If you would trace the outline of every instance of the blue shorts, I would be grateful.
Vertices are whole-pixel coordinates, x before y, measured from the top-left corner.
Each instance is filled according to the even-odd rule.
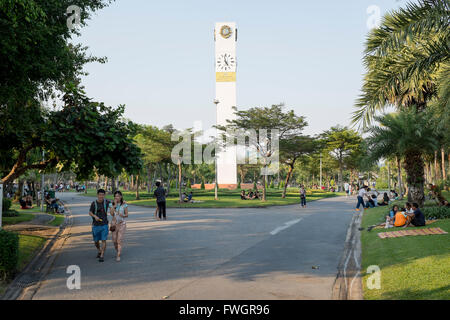
[[[106,225],[96,226],[92,226],[92,230],[93,238],[94,242],[102,241],[106,241],[108,236],[109,230],[108,224],[104,224]]]

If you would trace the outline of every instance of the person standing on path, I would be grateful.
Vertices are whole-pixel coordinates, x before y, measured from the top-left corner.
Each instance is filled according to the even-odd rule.
[[[364,199],[365,195],[367,198],[367,190],[366,190],[368,187],[364,185],[363,187],[359,189],[357,199],[356,211],[360,211],[359,207],[361,206],[359,205],[362,205],[364,209],[365,207]]]
[[[349,183],[345,182],[344,187],[345,193],[347,198],[349,195],[349,187],[350,187]]]
[[[92,229],[93,239],[96,247],[98,251],[97,258],[99,258],[99,262],[104,262],[104,255],[106,248],[106,241],[109,233],[107,211],[109,207],[109,201],[105,199],[105,190],[99,189],[97,192],[98,199],[91,204],[89,214],[93,218]],[[99,245],[101,240],[101,246]]]
[[[303,185],[302,185],[300,189],[300,194],[301,204],[302,208],[305,208],[306,206],[306,191]]]
[[[162,216],[165,221],[166,219],[166,191],[162,185],[161,187],[161,182],[157,180],[156,184],[157,188],[154,192],[154,194],[156,198],[157,203],[159,220],[160,220]]]
[[[110,204],[110,209],[111,207],[110,213],[113,218],[112,224],[114,227],[112,233],[112,240],[116,250],[116,261],[119,263],[122,249],[122,242],[126,229],[126,222],[125,220],[128,216],[128,207],[127,203],[123,201],[123,194],[119,191],[114,192],[114,203]]]

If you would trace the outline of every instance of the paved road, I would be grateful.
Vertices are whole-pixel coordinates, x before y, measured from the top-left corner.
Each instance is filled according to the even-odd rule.
[[[115,252],[112,244],[109,240],[104,262],[100,263],[95,257],[97,253],[92,241],[90,222],[91,218],[86,214],[93,198],[85,198],[72,193],[64,193],[57,196],[68,202],[74,218],[72,234],[57,258],[51,271],[33,299],[263,299],[330,299],[340,257],[343,251],[347,228],[353,213],[354,200],[343,197],[326,199],[309,203],[307,208],[302,209],[299,205],[266,208],[224,209],[168,209],[168,221],[156,221],[153,216],[155,209],[132,206],[128,207],[130,215],[121,263],[114,260]],[[67,277],[66,269],[70,265],[78,265],[81,270],[81,290],[69,290],[66,285]],[[320,266],[316,270],[311,266]]]

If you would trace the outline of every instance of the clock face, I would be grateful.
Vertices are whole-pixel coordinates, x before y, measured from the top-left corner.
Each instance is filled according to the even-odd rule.
[[[225,25],[221,27],[220,33],[222,37],[226,39],[230,37],[232,34],[232,30],[229,26]]]
[[[234,57],[231,54],[227,53],[223,53],[218,56],[216,60],[216,67],[217,71],[226,72],[231,72],[235,70],[236,65],[236,61]]]

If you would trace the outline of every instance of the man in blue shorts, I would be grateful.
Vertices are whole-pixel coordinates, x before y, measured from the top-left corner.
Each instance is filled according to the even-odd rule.
[[[89,214],[93,219],[92,228],[92,232],[95,245],[98,251],[97,258],[99,258],[99,262],[104,262],[104,255],[106,248],[106,241],[109,233],[107,213],[110,204],[108,200],[105,200],[105,190],[99,189],[97,192],[98,199],[91,204]],[[100,241],[102,242],[100,247]]]

